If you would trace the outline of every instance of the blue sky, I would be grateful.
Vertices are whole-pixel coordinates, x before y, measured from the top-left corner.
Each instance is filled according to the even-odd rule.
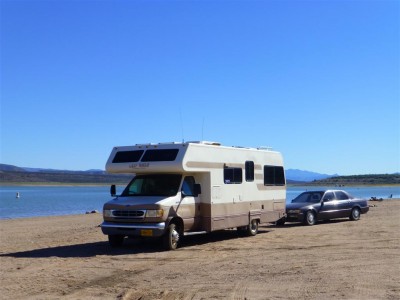
[[[200,140],[217,141],[229,146],[270,146],[284,154],[285,167],[340,175],[400,172],[400,1],[76,1],[7,1],[1,0],[1,162],[18,166],[76,170],[103,169],[112,147],[139,143]]]

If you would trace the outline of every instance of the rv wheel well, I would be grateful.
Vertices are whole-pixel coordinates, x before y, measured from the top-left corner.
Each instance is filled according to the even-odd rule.
[[[182,234],[183,234],[184,228],[183,221],[182,219],[178,217],[176,217],[172,218],[169,222],[169,224],[175,224],[179,233]]]

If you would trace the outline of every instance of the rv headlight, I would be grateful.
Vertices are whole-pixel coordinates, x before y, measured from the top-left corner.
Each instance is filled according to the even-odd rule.
[[[103,217],[113,217],[112,210],[103,210]]]
[[[162,217],[164,212],[163,209],[158,209],[160,210],[147,210],[146,213],[146,217]]]

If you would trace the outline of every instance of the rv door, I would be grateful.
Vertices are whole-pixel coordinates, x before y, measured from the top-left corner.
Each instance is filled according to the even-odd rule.
[[[195,180],[193,176],[186,176],[183,181],[181,191],[181,195],[182,199],[177,211],[182,218],[184,223],[185,230],[195,230],[199,229],[201,221],[200,201],[200,197],[201,189],[200,185],[195,183]]]

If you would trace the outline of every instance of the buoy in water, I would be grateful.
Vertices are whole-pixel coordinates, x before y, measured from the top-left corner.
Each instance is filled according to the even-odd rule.
[[[16,198],[20,198],[20,193],[18,191],[16,194]]]

